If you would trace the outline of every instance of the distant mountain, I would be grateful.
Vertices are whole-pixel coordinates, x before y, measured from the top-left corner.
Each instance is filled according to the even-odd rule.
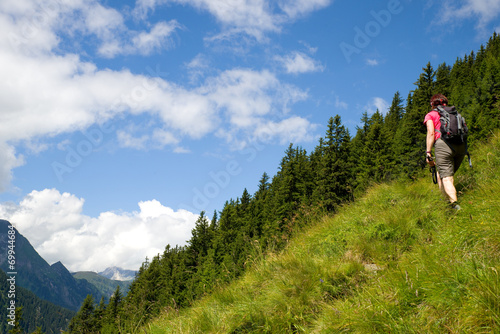
[[[36,331],[37,327],[41,327],[43,333],[48,334],[58,334],[67,329],[70,321],[76,313],[75,312],[41,299],[32,292],[17,285],[16,290],[16,306],[23,306],[21,327],[25,333],[32,333]],[[9,298],[10,290],[10,285],[7,280],[9,276],[6,275],[3,270],[0,270],[0,310],[6,310],[10,302],[11,298]],[[7,333],[11,328],[4,319],[7,314],[2,311],[3,318],[0,322],[0,333]]]
[[[120,286],[121,293],[125,295],[127,292],[132,280],[125,281],[121,280],[110,279],[99,274],[94,272],[88,271],[84,271],[80,272],[72,273],[73,277],[77,279],[82,279],[87,281],[98,289],[105,298],[109,299],[115,291],[117,286]]]
[[[113,280],[124,281],[129,281],[134,279],[136,274],[136,271],[131,270],[127,270],[117,267],[110,267],[101,272],[97,273],[102,276]]]
[[[14,229],[15,233],[15,255],[16,285],[31,291],[41,298],[55,304],[74,311],[77,311],[85,298],[88,294],[92,294],[95,300],[99,300],[102,295],[99,290],[87,281],[74,278],[61,262],[55,263],[51,266],[40,256],[24,236]],[[8,247],[8,231],[11,224],[5,220],[0,220],[0,254],[5,254],[0,257],[0,268],[5,272],[10,272],[7,255]]]

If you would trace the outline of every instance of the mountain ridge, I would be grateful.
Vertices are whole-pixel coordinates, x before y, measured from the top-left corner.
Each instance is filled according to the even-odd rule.
[[[112,280],[123,281],[130,281],[134,279],[137,272],[138,271],[125,269],[115,266],[114,266],[106,268],[104,271],[97,273],[102,276]]]
[[[13,226],[15,232],[16,268],[17,273],[16,278],[16,284],[34,293],[40,298],[73,311],[77,311],[82,302],[89,293],[98,298],[102,297],[99,291],[87,281],[75,279],[60,261],[50,265],[39,255],[27,239],[7,220],[0,219],[0,254],[7,254],[9,226]],[[0,268],[5,272],[11,271],[8,266],[7,257],[0,257]]]
[[[126,280],[126,281],[110,279],[101,275],[101,274],[91,271],[81,271],[72,273],[72,276],[80,280],[85,280],[97,288],[107,301],[108,301],[116,290],[117,286],[120,286],[120,292],[126,295],[130,285],[132,284],[132,280]]]

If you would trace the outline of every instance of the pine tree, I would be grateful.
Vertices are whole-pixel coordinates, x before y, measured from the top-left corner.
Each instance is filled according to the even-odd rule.
[[[451,72],[451,67],[445,63],[441,63],[436,71],[436,79],[433,91],[433,95],[436,94],[442,94],[448,97],[450,96],[451,90],[450,80]]]
[[[206,216],[204,211],[202,211],[199,216],[192,231],[192,236],[189,242],[189,249],[192,254],[194,261],[196,265],[201,264],[203,259],[207,254],[210,247],[211,249],[213,236],[210,230],[210,224]]]
[[[394,96],[390,107],[384,119],[384,126],[388,132],[393,134],[395,133],[404,114],[403,100],[398,90]]]
[[[315,195],[320,201],[326,210],[333,212],[339,204],[349,199],[351,192],[351,178],[349,164],[349,149],[350,137],[347,129],[342,125],[340,115],[330,118],[325,140],[320,142],[321,155],[319,159],[313,158],[318,161],[317,166],[317,174],[315,191]]]
[[[118,328],[117,323],[118,318],[122,307],[123,294],[121,292],[120,287],[118,284],[113,294],[110,298],[109,302],[104,312],[103,316],[105,324],[111,324],[113,328]]]
[[[97,333],[97,320],[94,314],[95,307],[94,302],[92,295],[87,295],[75,317],[71,321],[69,325],[69,333],[86,334],[90,334]]]
[[[350,148],[349,163],[352,168],[351,172],[353,176],[352,180],[353,186],[354,195],[356,196],[358,192],[363,191],[366,185],[363,173],[365,166],[362,161],[365,159],[365,151],[366,139],[368,132],[370,128],[371,122],[367,112],[366,111],[362,113],[361,121],[362,125],[356,127],[356,135],[352,140],[350,144]]]
[[[364,190],[370,183],[384,181],[388,178],[391,172],[390,165],[391,159],[389,133],[384,131],[384,118],[381,113],[377,110],[372,116],[369,121],[370,125],[366,134],[365,144],[363,148],[363,153],[359,161],[359,172],[358,176],[361,189]]]

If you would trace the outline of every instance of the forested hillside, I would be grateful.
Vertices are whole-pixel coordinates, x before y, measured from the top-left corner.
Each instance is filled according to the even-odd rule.
[[[20,322],[20,327],[27,333],[32,333],[39,328],[44,334],[55,334],[67,329],[70,320],[75,314],[75,312],[64,308],[46,301],[38,297],[32,292],[17,285],[16,290],[16,305],[22,307],[22,318]],[[0,269],[0,305],[4,316],[3,320],[0,324],[0,333],[8,333],[9,330],[13,329],[6,320],[7,313],[3,312],[9,305],[9,287],[8,276]]]
[[[89,297],[70,326],[71,333],[132,333],[166,309],[178,310],[189,306],[201,297],[235,280],[247,269],[256,257],[282,250],[294,234],[326,214],[336,213],[342,204],[353,201],[361,197],[370,185],[398,179],[415,180],[424,167],[425,137],[424,115],[429,111],[429,99],[433,94],[442,93],[449,97],[450,104],[456,105],[466,119],[471,132],[469,143],[472,147],[485,140],[500,124],[500,36],[494,33],[486,45],[477,51],[458,59],[453,65],[441,64],[435,68],[428,62],[405,101],[397,91],[388,111],[377,111],[372,115],[364,114],[355,134],[351,135],[338,115],[330,119],[326,133],[311,153],[291,144],[285,152],[276,174],[272,178],[265,172],[258,184],[258,189],[253,195],[243,190],[241,197],[227,201],[223,209],[209,217],[202,211],[186,247],[167,245],[163,253],[144,262],[126,297],[118,293],[110,299],[109,305],[97,305]],[[342,295],[343,287],[331,281],[329,295]],[[374,235],[387,234],[391,238],[390,231],[381,226],[379,230],[373,230]],[[338,284],[348,284],[349,278],[341,278]]]
[[[460,190],[463,209],[457,212],[442,201],[438,190],[428,177],[411,180],[399,180],[373,186],[353,203],[341,207],[334,215],[321,217],[316,224],[292,238],[284,250],[250,259],[251,267],[235,282],[220,288],[183,309],[168,308],[136,332],[149,334],[230,333],[393,333],[415,334],[470,333],[500,333],[500,198],[500,131],[496,131],[488,145],[480,145],[473,150],[476,157],[474,168],[466,168],[457,175],[457,183]]]

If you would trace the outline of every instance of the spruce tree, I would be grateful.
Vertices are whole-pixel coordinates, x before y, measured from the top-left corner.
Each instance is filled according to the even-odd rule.
[[[384,119],[384,126],[388,132],[394,135],[404,114],[403,100],[398,90],[394,95],[391,105]]]
[[[349,164],[349,149],[350,137],[347,129],[342,125],[340,115],[330,118],[325,138],[325,140],[320,142],[321,153],[320,158],[314,157],[314,160],[318,160],[317,164],[317,170],[316,185],[314,193],[326,210],[333,212],[339,204],[349,199],[351,191],[351,178]]]
[[[81,334],[90,334],[97,333],[97,320],[94,313],[95,307],[94,300],[92,295],[87,295],[75,317],[70,321],[69,328],[70,333]]]

